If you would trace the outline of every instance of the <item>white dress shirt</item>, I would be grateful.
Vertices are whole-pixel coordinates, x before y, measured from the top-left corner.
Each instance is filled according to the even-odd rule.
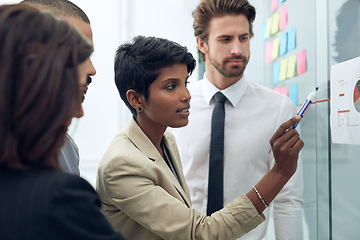
[[[221,91],[229,99],[225,103],[224,160],[224,204],[228,203],[241,194],[247,193],[263,176],[275,164],[269,140],[281,124],[296,115],[296,109],[290,99],[269,89],[252,82],[248,82],[244,77],[235,84]],[[193,207],[201,213],[206,214],[208,187],[208,175],[211,120],[214,103],[213,95],[219,90],[207,79],[205,72],[203,80],[189,83],[188,88],[191,94],[189,124],[184,128],[170,129],[175,136],[180,153],[185,177],[189,189]],[[272,204],[274,208],[274,219],[276,239],[285,239],[298,240],[303,239],[302,218],[303,192],[303,183],[301,158],[299,160],[297,171],[274,200]],[[269,208],[264,211],[267,220],[249,233],[245,235],[240,239],[261,239],[265,237],[269,214]]]

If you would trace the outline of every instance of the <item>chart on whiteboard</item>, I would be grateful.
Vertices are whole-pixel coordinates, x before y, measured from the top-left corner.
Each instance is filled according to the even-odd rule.
[[[358,80],[355,85],[354,90],[354,96],[353,100],[354,102],[354,106],[357,112],[360,112],[360,80]]]
[[[360,57],[359,57],[332,66],[330,78],[331,86],[331,98],[330,107],[331,105],[330,120],[331,134],[333,143],[352,144],[360,145]]]

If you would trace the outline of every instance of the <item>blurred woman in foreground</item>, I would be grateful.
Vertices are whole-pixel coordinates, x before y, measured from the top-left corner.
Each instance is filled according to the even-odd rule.
[[[81,105],[86,79],[86,63],[93,50],[92,45],[79,33],[65,22],[57,19],[50,12],[43,12],[27,6],[13,5],[2,5],[0,9],[0,190],[0,239],[123,239],[111,227],[100,211],[99,199],[94,189],[83,178],[61,172],[57,161],[58,151],[64,143],[64,138],[73,117],[81,117],[83,113]]]

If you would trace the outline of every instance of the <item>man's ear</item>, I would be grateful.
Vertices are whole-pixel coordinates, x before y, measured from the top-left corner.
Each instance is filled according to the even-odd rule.
[[[196,39],[197,45],[199,50],[204,54],[208,53],[208,47],[206,41],[198,37],[196,37]]]
[[[144,99],[142,94],[135,91],[131,89],[129,89],[126,94],[127,99],[131,106],[136,109],[139,107],[141,107],[143,104]]]

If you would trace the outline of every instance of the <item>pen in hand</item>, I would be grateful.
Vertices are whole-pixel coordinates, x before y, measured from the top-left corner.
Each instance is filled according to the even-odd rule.
[[[300,116],[302,119],[303,117],[310,106],[313,102],[314,100],[315,102],[316,95],[318,88],[317,86],[316,89],[308,95],[305,101],[296,115]],[[297,127],[298,123],[297,123],[291,127],[293,128],[291,129],[295,129]]]

